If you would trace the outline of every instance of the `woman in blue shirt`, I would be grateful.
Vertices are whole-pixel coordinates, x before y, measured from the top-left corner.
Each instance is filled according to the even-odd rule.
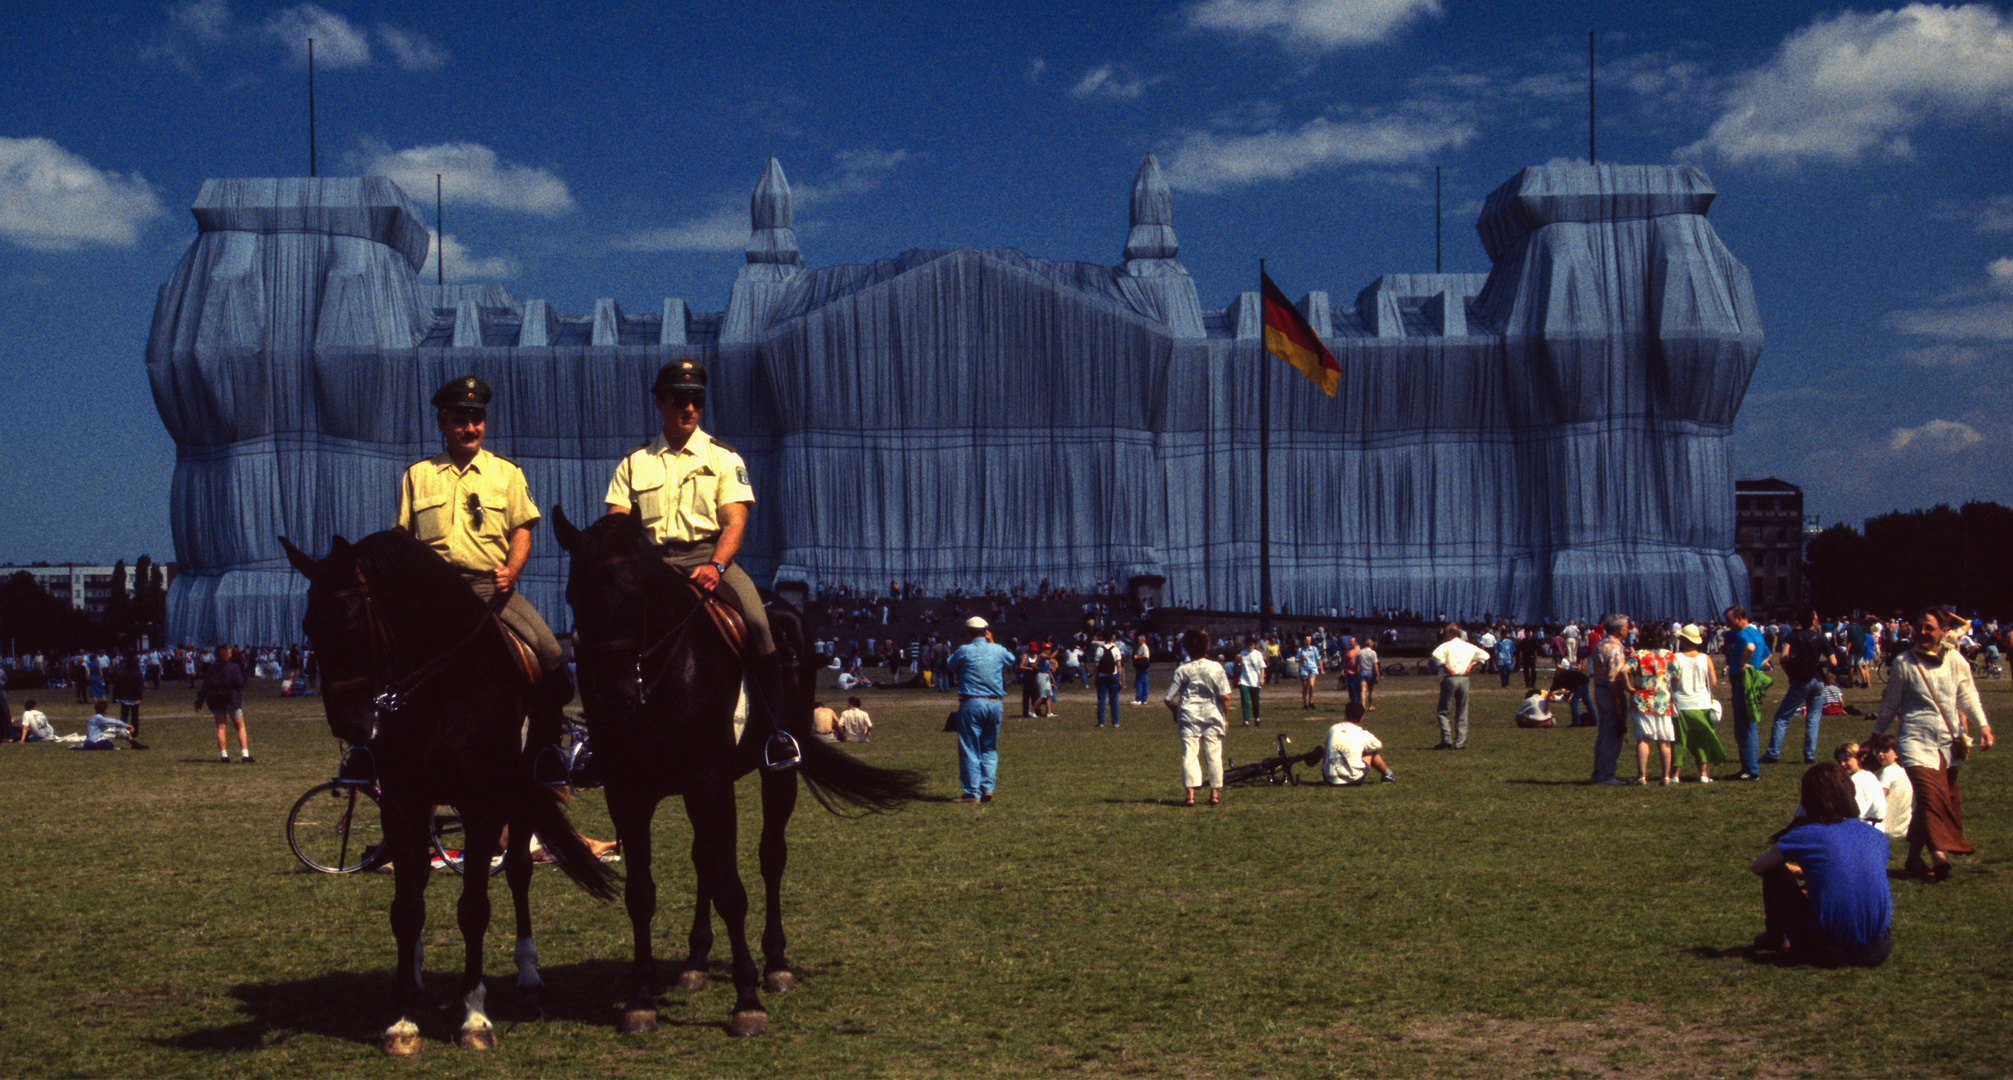
[[[1852,782],[1844,768],[1834,763],[1820,763],[1807,769],[1801,780],[1801,802],[1807,816],[1750,866],[1751,871],[1762,878],[1765,930],[1754,939],[1757,949],[1785,951],[1793,960],[1825,966],[1879,966],[1890,954],[1892,905],[1887,876],[1888,843],[1881,830],[1858,819]]]

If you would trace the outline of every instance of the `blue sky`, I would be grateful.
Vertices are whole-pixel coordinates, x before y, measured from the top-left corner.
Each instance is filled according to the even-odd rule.
[[[1258,257],[1292,295],[1319,288],[1344,301],[1379,274],[1433,269],[1433,166],[1444,167],[1447,270],[1487,270],[1473,224],[1483,196],[1523,166],[1586,156],[1585,34],[1598,34],[1601,161],[1700,163],[1718,184],[1713,224],[1753,273],[1768,342],[1736,432],[1737,473],[1800,482],[1824,522],[1979,496],[2013,504],[2013,167],[2013,12],[1993,5],[1850,8],[1832,4],[1481,3],[1476,0],[1216,0],[1080,4],[764,3],[580,5],[9,1],[0,13],[0,562],[173,555],[166,513],[174,449],[157,420],[141,362],[156,292],[195,233],[186,209],[204,177],[306,174],[304,39],[316,38],[320,172],[387,172],[428,203],[433,173],[447,173],[447,271],[581,314],[602,296],[642,312],[675,295],[702,312],[722,310],[747,237],[747,195],[769,154],[780,157],[796,191],[799,240],[810,265],[865,261],[914,247],[985,246],[1111,264],[1121,259],[1129,184],[1144,154],[1157,153],[1173,186],[1182,255],[1211,307],[1254,285]]]

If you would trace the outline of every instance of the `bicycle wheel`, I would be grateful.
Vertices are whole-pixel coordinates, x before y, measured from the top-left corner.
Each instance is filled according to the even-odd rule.
[[[458,810],[451,806],[436,807],[433,817],[431,834],[436,859],[446,868],[457,874],[463,873],[464,828]],[[500,853],[492,859],[490,870],[492,876],[501,873],[503,860]]]
[[[291,851],[307,867],[318,872],[334,874],[355,872],[376,865],[384,855],[381,815],[377,797],[368,787],[327,781],[308,790],[293,806],[286,821],[286,834]]]

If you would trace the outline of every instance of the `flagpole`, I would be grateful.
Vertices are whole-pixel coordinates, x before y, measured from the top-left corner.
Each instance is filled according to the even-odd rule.
[[[1260,474],[1259,497],[1260,538],[1259,631],[1262,638],[1271,632],[1272,598],[1269,446],[1270,374],[1272,366],[1261,342],[1258,399],[1259,425],[1259,462]],[[1265,260],[1261,258],[1261,285],[1265,278]]]

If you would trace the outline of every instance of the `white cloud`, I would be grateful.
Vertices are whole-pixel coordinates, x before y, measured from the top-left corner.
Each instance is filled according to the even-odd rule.
[[[379,23],[376,28],[379,38],[400,68],[408,72],[439,69],[447,63],[449,56],[444,49],[420,33],[399,28],[386,23]]]
[[[445,251],[445,279],[451,281],[497,281],[511,279],[518,275],[522,268],[518,260],[506,255],[495,255],[478,258],[472,255],[454,234],[442,234],[434,233],[427,260],[420,273],[421,281],[432,281],[436,275],[436,262]]]
[[[1391,37],[1420,16],[1438,16],[1444,11],[1439,0],[1203,0],[1186,8],[1189,25],[1200,29],[1226,32],[1241,36],[1270,36],[1293,48],[1308,51],[1326,51],[1344,47],[1371,44]]]
[[[655,253],[674,252],[718,253],[744,250],[750,237],[751,224],[746,194],[723,196],[706,212],[671,226],[641,229],[616,237],[609,242],[614,249]],[[862,195],[880,187],[902,164],[916,156],[906,149],[852,148],[833,155],[838,174],[828,180],[812,183],[791,183],[792,207],[799,225],[803,225],[802,210]]]
[[[1980,302],[1944,308],[1891,312],[1885,318],[1886,325],[1903,333],[1952,340],[2013,342],[2013,301],[1988,300]]]
[[[232,17],[227,0],[188,0],[170,7],[170,18],[173,26],[198,41],[214,44],[224,41],[229,35],[232,25]]]
[[[434,188],[436,173],[443,177],[443,198],[445,202],[555,217],[571,211],[575,205],[565,182],[548,169],[503,162],[494,150],[476,143],[451,143],[394,150],[379,141],[364,139],[349,162],[360,174],[388,176],[412,197],[424,201]]]
[[[1033,56],[1029,61],[1024,72],[1024,78],[1029,85],[1035,85],[1041,83],[1047,68],[1047,61],[1042,56]]]
[[[1978,231],[1986,233],[2013,233],[2013,195],[2003,195],[1987,200],[1986,204],[1977,211],[1975,222]]]
[[[47,138],[0,138],[0,238],[25,248],[64,251],[90,245],[125,247],[137,243],[142,226],[164,213],[153,188],[137,173],[127,176],[101,170]]]
[[[1933,121],[2013,115],[2013,20],[1981,3],[1952,8],[1914,3],[1900,9],[1867,14],[1848,12],[1817,22],[1789,37],[1773,60],[1742,77],[1724,99],[1724,111],[1703,138],[1679,153],[1690,156],[1710,153],[1737,164],[1755,162],[1787,166],[1813,160],[1852,163],[1871,153],[1904,157],[1913,154],[1909,133]]]
[[[368,65],[371,57],[368,37],[341,15],[312,4],[301,4],[275,13],[265,22],[263,29],[266,35],[280,42],[287,50],[293,62],[305,65],[308,59],[309,39],[313,40],[314,61],[318,69],[330,70]]]
[[[1985,437],[1967,423],[1938,419],[1913,428],[1893,428],[1887,445],[1891,451],[1899,451],[1912,447],[1932,453],[1944,455],[1953,455],[1983,441]]]
[[[717,253],[743,250],[752,233],[747,201],[743,198],[723,198],[710,212],[672,226],[643,229],[615,238],[610,245],[618,250],[656,253],[675,252]]]
[[[1948,343],[1937,343],[1918,348],[1901,350],[1898,355],[1905,362],[1924,368],[1937,368],[1968,369],[1988,360],[1996,359],[2002,351],[1988,346]]]
[[[1115,65],[1105,64],[1088,70],[1069,92],[1071,96],[1080,99],[1099,98],[1111,100],[1131,100],[1141,97],[1154,80],[1135,75]]]
[[[1253,133],[1190,132],[1162,157],[1165,175],[1173,188],[1201,192],[1216,192],[1247,184],[1288,179],[1310,172],[1352,165],[1390,165],[1420,163],[1441,150],[1463,146],[1476,135],[1472,124],[1445,117],[1398,115],[1346,120],[1318,118],[1294,129],[1278,129]]]
[[[1988,287],[2000,293],[2013,294],[2013,257],[2001,257],[1988,264],[1986,268]]]

